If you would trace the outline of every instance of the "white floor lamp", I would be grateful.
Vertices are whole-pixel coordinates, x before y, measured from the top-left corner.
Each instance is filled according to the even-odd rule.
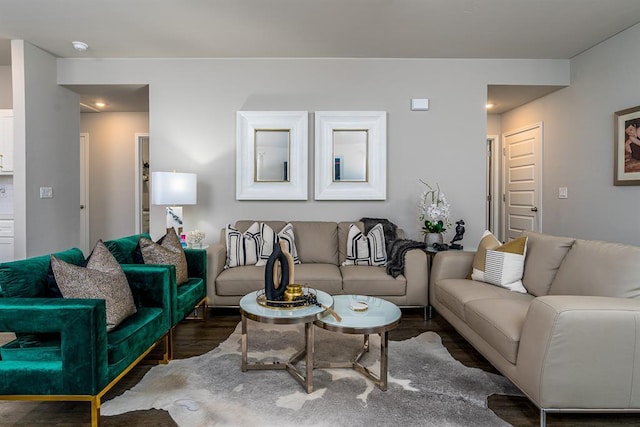
[[[196,205],[197,195],[197,175],[193,173],[163,172],[153,172],[151,181],[152,199],[152,205],[166,205],[166,228],[174,227],[179,237],[183,233],[183,222],[182,205]]]

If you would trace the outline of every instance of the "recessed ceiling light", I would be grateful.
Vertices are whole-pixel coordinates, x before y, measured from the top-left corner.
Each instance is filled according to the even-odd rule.
[[[79,51],[80,52],[84,52],[88,49],[89,45],[81,41],[73,41],[72,44],[75,50]]]
[[[485,109],[490,109],[494,107],[495,105],[492,103],[487,103],[485,107],[487,108]]]
[[[100,108],[102,108],[106,106],[107,105],[103,102],[96,102],[95,105],[96,106]]]

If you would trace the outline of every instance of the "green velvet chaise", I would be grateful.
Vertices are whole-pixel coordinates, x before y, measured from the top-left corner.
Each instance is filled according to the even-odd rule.
[[[194,249],[184,248],[188,267],[188,282],[178,286],[176,284],[175,266],[169,266],[172,270],[171,281],[171,325],[174,326],[198,308],[202,308],[202,316],[205,320],[207,309],[206,304],[207,252],[203,249]],[[144,265],[136,263],[141,261],[140,256],[136,254],[138,243],[141,237],[150,238],[149,234],[143,233],[103,242],[121,265],[125,266],[133,264],[139,267]],[[169,337],[170,342],[169,357],[172,358],[171,333]]]
[[[0,400],[34,400],[89,401],[91,405],[91,422],[93,426],[98,424],[101,397],[122,377],[154,348],[159,341],[167,341],[171,323],[171,271],[165,267],[123,266],[138,312],[107,333],[105,301],[100,299],[78,299],[52,298],[47,290],[48,272],[50,275],[50,255],[0,264],[0,332],[16,332],[17,339],[0,347]],[[84,256],[80,249],[75,248],[54,254],[59,259],[77,265],[84,265]],[[164,362],[169,358],[165,353]]]

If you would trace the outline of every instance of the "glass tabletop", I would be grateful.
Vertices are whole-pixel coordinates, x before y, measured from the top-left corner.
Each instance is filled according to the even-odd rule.
[[[339,322],[332,316],[325,312],[314,324],[325,329],[346,333],[362,334],[373,333],[380,333],[394,328],[398,325],[401,315],[400,309],[394,304],[383,299],[371,296],[355,295],[341,295],[333,297],[334,301],[334,310],[343,318]],[[366,306],[366,310],[362,311],[364,307],[363,302]]]
[[[261,305],[257,302],[257,296],[260,291],[254,291],[244,296],[240,301],[240,308],[242,313],[250,319],[266,323],[277,323],[281,324],[310,322],[315,320],[326,311],[323,307],[315,306],[310,306],[299,308],[288,309],[282,308],[272,308]],[[323,305],[332,308],[334,304],[333,297],[324,291],[319,290],[315,290],[318,302]]]

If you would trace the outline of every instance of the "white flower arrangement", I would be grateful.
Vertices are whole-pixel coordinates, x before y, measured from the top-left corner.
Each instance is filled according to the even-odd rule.
[[[196,245],[200,244],[205,237],[205,233],[203,231],[195,230],[187,232],[187,241],[190,246]]]
[[[432,233],[441,233],[447,230],[452,225],[449,221],[450,215],[450,206],[444,194],[437,183],[435,189],[430,185],[424,181],[420,180],[428,189],[425,189],[420,197],[419,210],[419,221],[424,223],[422,230],[423,234]]]

